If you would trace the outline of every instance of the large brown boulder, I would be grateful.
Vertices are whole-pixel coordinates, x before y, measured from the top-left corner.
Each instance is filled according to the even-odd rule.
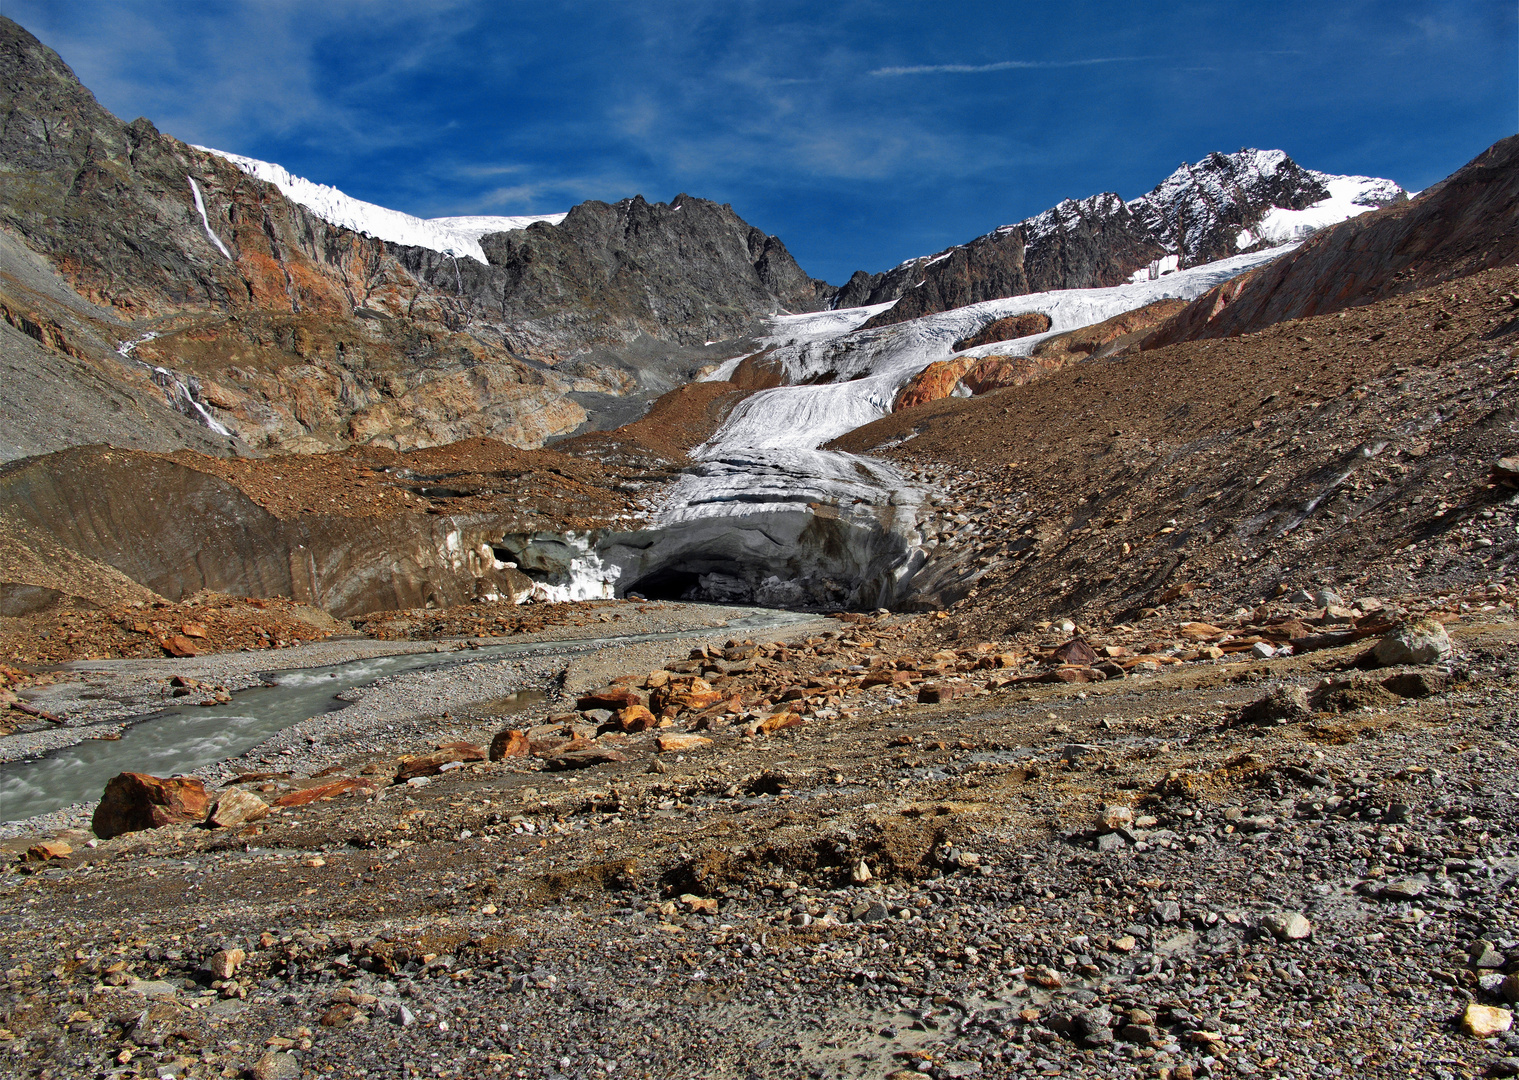
[[[208,793],[200,780],[186,777],[162,778],[136,772],[124,772],[109,780],[93,816],[92,827],[98,837],[107,839],[126,833],[182,823],[198,823],[206,818],[210,805]]]

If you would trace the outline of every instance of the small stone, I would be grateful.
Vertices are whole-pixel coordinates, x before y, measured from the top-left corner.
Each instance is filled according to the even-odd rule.
[[[1178,921],[1181,916],[1181,909],[1178,902],[1170,900],[1163,900],[1152,903],[1152,912],[1162,923],[1170,923]]]
[[[1511,1003],[1519,1003],[1519,974],[1511,974],[1506,975],[1500,987],[1499,992],[1504,999]]]
[[[1252,645],[1250,650],[1251,656],[1257,659],[1269,659],[1276,656],[1277,652],[1276,648],[1266,642],[1257,642]]]
[[[1447,660],[1452,656],[1453,646],[1443,624],[1427,616],[1404,622],[1379,641],[1372,651],[1373,658],[1383,666],[1434,664]]]
[[[1135,818],[1132,808],[1126,805],[1118,804],[1110,804],[1104,806],[1099,816],[1099,820],[1104,828],[1110,831],[1133,826]]]
[[[862,859],[851,872],[851,879],[856,884],[864,884],[872,880],[873,875],[867,863]]]
[[[1131,935],[1125,934],[1113,940],[1111,944],[1114,950],[1125,953],[1132,952],[1137,946],[1137,941],[1135,937]]]
[[[1461,1020],[1462,1030],[1467,1034],[1477,1038],[1490,1038],[1509,1031],[1512,1026],[1513,1014],[1507,1009],[1470,1003],[1466,1007]]]
[[[1424,895],[1428,887],[1427,882],[1420,878],[1406,878],[1390,882],[1383,886],[1378,894],[1380,898],[1397,902],[1410,901]]]
[[[1096,851],[1105,854],[1123,850],[1127,847],[1127,841],[1121,833],[1115,831],[1098,836],[1096,843]]]
[[[1283,941],[1304,939],[1310,936],[1313,930],[1311,922],[1299,912],[1280,912],[1271,914],[1263,920],[1262,925],[1276,938]]]
[[[1473,946],[1469,954],[1469,964],[1476,969],[1496,969],[1504,967],[1506,963],[1506,957],[1489,942],[1480,939]]]
[[[357,1022],[361,1014],[357,1007],[348,1002],[341,1002],[330,1007],[321,1017],[319,1022],[323,1027],[340,1028],[346,1028]]]
[[[1488,1075],[1496,1077],[1510,1077],[1519,1076],[1519,1057],[1507,1056],[1494,1061],[1488,1068]]]
[[[225,980],[232,978],[245,959],[245,952],[240,948],[221,950],[212,955],[206,966],[214,979]]]

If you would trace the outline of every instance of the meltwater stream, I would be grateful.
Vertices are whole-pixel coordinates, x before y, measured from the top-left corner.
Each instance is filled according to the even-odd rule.
[[[481,660],[546,655],[694,636],[701,628],[680,631],[483,646],[466,654],[411,653],[356,660],[336,665],[279,671],[265,676],[266,685],[236,693],[231,703],[216,707],[176,706],[151,713],[126,728],[119,740],[90,739],[39,758],[0,766],[0,821],[15,821],[97,799],[109,779],[123,770],[166,776],[187,773],[252,749],[280,731],[311,717],[346,707],[333,696],[343,689],[367,685],[382,677],[414,671],[474,663]],[[749,632],[806,621],[816,616],[789,611],[754,609],[711,632]]]

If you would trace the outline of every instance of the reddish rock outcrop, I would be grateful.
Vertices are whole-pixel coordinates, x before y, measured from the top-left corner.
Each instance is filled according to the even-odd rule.
[[[123,772],[109,781],[93,816],[92,827],[98,837],[107,839],[130,832],[156,828],[172,824],[200,822],[206,818],[210,800],[203,783],[198,779],[182,777],[162,778],[136,772]]]
[[[1012,340],[1049,331],[1052,325],[1050,317],[1040,312],[1029,312],[998,319],[988,324],[975,334],[956,342],[953,346],[955,353],[982,345],[997,342]]]

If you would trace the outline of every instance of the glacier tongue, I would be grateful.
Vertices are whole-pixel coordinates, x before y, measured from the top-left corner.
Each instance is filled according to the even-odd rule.
[[[617,590],[648,595],[798,607],[897,606],[911,599],[914,576],[927,562],[919,531],[920,509],[929,494],[888,462],[820,449],[825,443],[889,413],[899,388],[931,362],[955,355],[953,344],[996,319],[1035,310],[1050,316],[1052,327],[1047,333],[971,349],[962,355],[1028,355],[1038,341],[1166,298],[1191,299],[1288,249],[1284,247],[1244,255],[1112,288],[1064,290],[991,301],[868,330],[856,329],[883,306],[775,318],[764,342],[792,385],[761,391],[741,402],[718,431],[690,455],[697,460],[668,491],[649,530],[606,536],[596,547],[606,564],[618,569]]]

